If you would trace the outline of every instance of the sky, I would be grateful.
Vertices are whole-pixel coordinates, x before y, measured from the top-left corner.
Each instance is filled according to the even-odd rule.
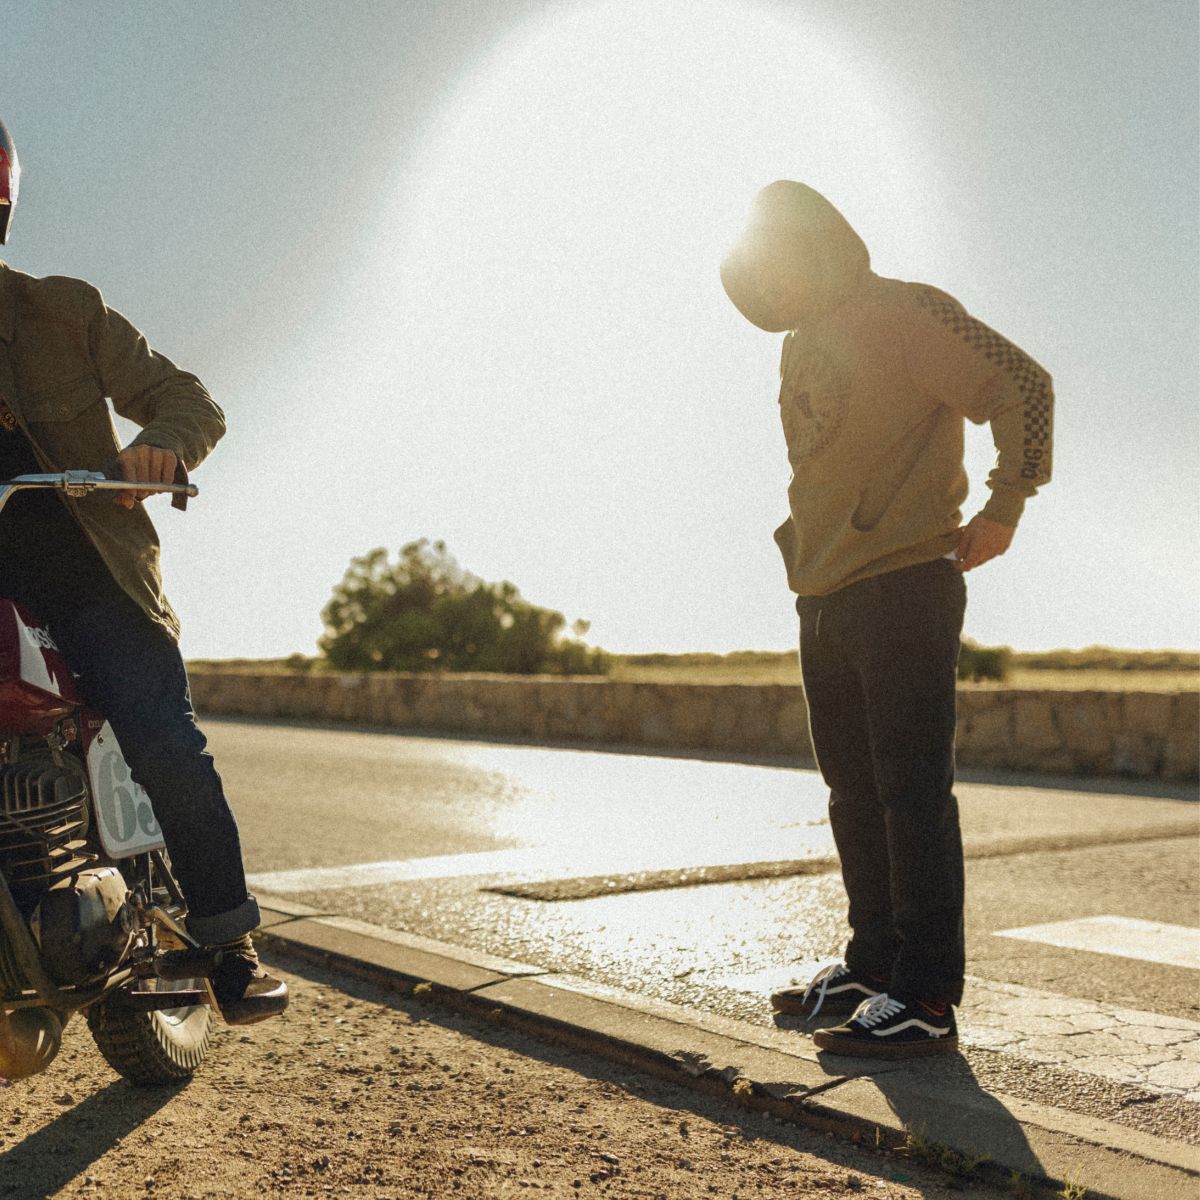
[[[194,477],[202,494],[183,514],[150,500],[188,657],[270,657],[315,651],[322,609],[353,555],[438,538],[476,576],[513,581],[530,601],[592,622],[588,640],[617,652],[792,648],[797,620],[771,532],[786,514],[787,460],[777,411],[779,339],[748,326],[723,296],[716,269],[756,190],[776,178],[802,179],[831,197],[865,238],[878,273],[941,286],[1051,371],[1057,396],[1055,478],[1028,506],[1010,553],[970,574],[966,636],[1027,650],[1087,646],[1198,647],[1200,170],[1197,9],[1192,0],[790,0],[501,0],[108,2],[0,1],[6,49],[0,108],[22,158],[21,196],[3,259],[20,271],[87,277],[179,365],[199,375],[228,416],[229,434]],[[982,505],[993,451],[987,429],[968,428],[969,516]]]

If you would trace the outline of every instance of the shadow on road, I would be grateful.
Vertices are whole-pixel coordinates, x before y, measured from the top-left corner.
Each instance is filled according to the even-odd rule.
[[[870,1107],[871,1096],[862,1089],[873,1089],[909,1135],[912,1157],[958,1174],[984,1162],[1035,1179],[1045,1172],[1021,1125],[1000,1100],[981,1086],[965,1056],[955,1053],[904,1062],[858,1059],[818,1052],[817,1061],[830,1076],[831,1086],[820,1095],[831,1099],[836,1109],[839,1093],[854,1088],[860,1093],[855,1107],[860,1111]],[[811,1034],[822,1022],[774,1013],[775,1027]]]
[[[485,1045],[507,1049],[540,1062],[568,1070],[590,1080],[613,1085],[646,1102],[738,1130],[741,1139],[767,1141],[796,1153],[817,1156],[829,1162],[886,1178],[902,1179],[907,1186],[924,1196],[945,1198],[946,1179],[939,1177],[928,1183],[913,1175],[905,1158],[825,1139],[829,1136],[805,1127],[783,1123],[765,1113],[730,1101],[726,1084],[697,1079],[692,1087],[680,1082],[674,1072],[668,1077],[654,1073],[654,1068],[631,1052],[628,1062],[602,1059],[586,1046],[572,1044],[569,1031],[564,1030],[563,1041],[552,1041],[511,1025],[491,1025],[466,1012],[456,1011],[439,1001],[403,993],[372,980],[330,968],[272,946],[263,957],[316,984],[463,1035]],[[872,1160],[868,1168],[861,1161],[865,1154]]]
[[[0,1152],[0,1181],[6,1193],[18,1195],[25,1200],[43,1200],[56,1195],[122,1139],[139,1128],[148,1118],[165,1106],[186,1086],[186,1082],[152,1088],[138,1088],[124,1081],[116,1081],[83,1101],[68,1108],[48,1124],[27,1136],[18,1144]],[[73,1103],[65,1093],[63,1103]]]
[[[953,1171],[962,1162],[968,1167],[980,1162],[988,1162],[1033,1179],[1046,1174],[1022,1127],[1003,1104],[980,1085],[965,1057],[953,1055],[876,1074],[868,1077],[912,1139],[914,1153],[935,1165],[949,1151],[944,1165]],[[831,1068],[837,1060],[821,1054],[818,1059]]]

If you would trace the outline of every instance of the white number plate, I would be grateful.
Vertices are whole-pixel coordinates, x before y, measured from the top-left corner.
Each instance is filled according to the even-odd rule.
[[[132,780],[130,771],[110,725],[106,721],[89,746],[86,757],[94,801],[93,807],[103,848],[112,859],[121,859],[164,847],[162,833],[154,813],[149,796],[141,786]]]

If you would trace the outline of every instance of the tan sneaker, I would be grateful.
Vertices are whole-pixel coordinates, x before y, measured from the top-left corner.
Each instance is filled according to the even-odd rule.
[[[221,952],[209,979],[219,1012],[228,1025],[251,1024],[281,1014],[287,1007],[289,998],[287,984],[266,973],[261,967],[250,937],[246,937],[218,948]]]

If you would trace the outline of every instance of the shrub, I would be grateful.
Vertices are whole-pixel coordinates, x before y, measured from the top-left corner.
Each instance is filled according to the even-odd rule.
[[[1013,653],[1009,647],[985,647],[965,638],[961,643],[957,674],[958,679],[979,682],[984,680],[1002,682],[1008,677],[1012,665]]]
[[[609,655],[564,636],[565,619],[561,613],[530,604],[510,582],[488,583],[462,569],[441,543],[422,539],[403,546],[394,564],[381,547],[353,559],[321,615],[326,630],[319,643],[331,667],[338,670],[471,671],[515,673],[598,674],[608,672]],[[586,633],[587,623],[577,622],[572,632]]]

